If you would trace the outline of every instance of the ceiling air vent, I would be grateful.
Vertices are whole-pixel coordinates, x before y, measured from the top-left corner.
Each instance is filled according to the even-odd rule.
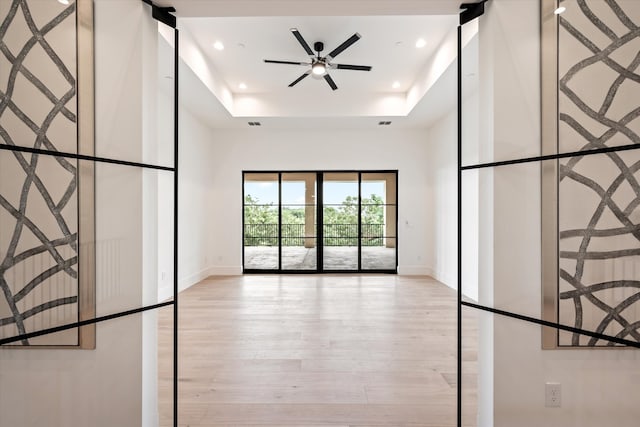
[[[378,124],[378,125],[383,126],[387,126],[391,124],[393,122],[389,121],[380,121]]]
[[[259,122],[248,122],[248,125],[251,126],[261,126],[261,123]]]

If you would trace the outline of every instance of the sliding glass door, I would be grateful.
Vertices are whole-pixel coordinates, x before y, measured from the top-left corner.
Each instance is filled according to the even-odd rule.
[[[244,269],[271,270],[276,271],[280,270],[280,256],[279,252],[280,232],[279,222],[280,190],[279,173],[250,173],[244,175],[244,259]]]
[[[316,173],[281,173],[281,187],[282,201],[280,222],[281,236],[281,270],[296,270],[313,271],[317,270],[317,246],[316,223],[317,210],[316,203]]]
[[[397,200],[396,172],[380,172],[378,173],[361,173],[361,199],[360,216],[362,225],[360,233],[361,257],[361,270],[396,269],[397,213]]]
[[[322,220],[323,228],[323,269],[329,271],[335,270],[342,271],[359,271],[359,249],[358,239],[360,224],[358,212],[360,195],[359,188],[359,173],[341,173],[331,172],[323,174],[323,215]]]
[[[397,202],[397,171],[341,171],[321,172],[297,171],[293,172],[244,172],[243,177],[243,268],[246,273],[313,272],[372,272],[395,273],[397,269]]]

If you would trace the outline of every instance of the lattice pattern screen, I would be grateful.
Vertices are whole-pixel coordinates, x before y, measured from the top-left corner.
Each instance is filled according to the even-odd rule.
[[[60,157],[11,151],[0,151],[0,305],[0,337],[7,337],[79,321],[80,290],[78,276],[79,257],[78,222],[78,179],[77,162]],[[63,5],[56,1],[26,0],[0,0],[0,143],[55,151],[78,153],[76,98],[76,4]],[[23,340],[22,345],[78,346],[79,340],[78,329],[29,340]]]
[[[559,277],[558,313],[560,323],[640,342],[640,150],[573,157],[560,161],[558,179]],[[566,152],[640,143],[640,2],[636,0],[566,0],[561,3],[567,9],[559,18],[558,48],[559,82],[558,86],[559,130],[558,151]],[[610,344],[590,337],[567,333],[559,333],[559,346],[593,346]]]

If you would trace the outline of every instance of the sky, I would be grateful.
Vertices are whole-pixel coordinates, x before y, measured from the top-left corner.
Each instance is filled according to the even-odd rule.
[[[277,181],[245,181],[245,195],[251,195],[254,199],[258,199],[260,203],[272,203],[277,206],[278,200],[278,185]],[[324,182],[324,205],[339,204],[349,195],[357,197],[358,193],[358,186],[357,182]],[[282,205],[304,204],[305,200],[305,184],[301,181],[283,181],[282,186]],[[368,182],[362,182],[362,198],[369,198],[373,193],[384,198],[384,181],[370,181]]]

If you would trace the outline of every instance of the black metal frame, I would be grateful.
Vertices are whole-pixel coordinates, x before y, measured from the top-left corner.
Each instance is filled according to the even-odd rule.
[[[458,117],[457,128],[457,189],[458,193],[457,208],[457,256],[458,260],[457,271],[457,426],[462,427],[462,304],[462,201],[462,171],[461,167],[462,161],[462,105],[463,101],[462,96],[462,26],[464,23],[461,15],[461,22],[457,29],[457,113]]]
[[[179,145],[179,60],[179,31],[174,25],[174,170],[174,249],[174,271],[173,284],[174,288],[173,337],[173,419],[174,427],[178,427],[178,365],[179,361],[178,340],[179,336],[178,329],[178,312],[179,307],[178,302],[179,296],[178,273],[178,266],[179,262],[178,258],[179,218]]]
[[[174,427],[178,427],[178,412],[177,408],[178,400],[178,212],[178,159],[179,149],[178,138],[179,122],[178,105],[179,83],[179,31],[176,27],[176,18],[168,12],[175,12],[175,8],[162,8],[154,5],[151,0],[141,0],[152,7],[152,17],[168,25],[174,29],[174,103],[173,107],[174,131],[174,166],[170,167],[109,158],[31,148],[4,144],[0,144],[0,150],[5,151],[31,153],[58,158],[64,158],[156,170],[168,171],[174,174],[174,204],[173,208],[174,220],[174,250],[173,300],[141,307],[55,327],[24,334],[8,338],[0,339],[0,346],[27,339],[116,319],[166,307],[173,306],[173,420]]]
[[[242,242],[243,246],[242,253],[242,262],[243,274],[355,274],[397,274],[398,268],[398,194],[399,170],[288,170],[284,171],[276,170],[242,170]],[[361,236],[362,227],[361,222],[361,194],[362,174],[375,173],[394,173],[396,177],[395,182],[396,206],[395,228],[396,232],[395,238],[395,269],[362,269],[362,246],[360,237],[358,237],[358,268],[353,270],[324,269],[323,259],[324,235],[323,226],[318,226],[316,230],[316,241],[317,248],[316,269],[300,270],[282,269],[282,242],[280,226],[278,229],[278,269],[245,269],[245,253],[244,249],[245,233],[244,202],[245,197],[244,184],[244,174],[278,174],[278,192],[279,196],[278,213],[278,222],[282,224],[282,205],[281,201],[282,175],[289,173],[303,173],[316,174],[316,220],[318,225],[324,224],[323,208],[324,204],[324,199],[322,190],[324,181],[323,177],[325,173],[351,173],[358,174],[358,236]]]
[[[627,145],[538,156],[486,163],[466,165],[462,165],[462,93],[463,89],[462,70],[462,26],[467,23],[481,16],[484,12],[484,4],[488,0],[482,0],[478,3],[466,3],[461,5],[460,23],[457,33],[458,72],[457,83],[458,120],[457,125],[457,185],[458,189],[457,222],[458,235],[457,240],[457,252],[458,256],[457,269],[457,409],[457,426],[462,427],[462,309],[466,307],[538,325],[588,336],[635,348],[640,348],[640,343],[616,337],[527,316],[478,304],[463,300],[462,287],[462,176],[464,171],[513,165],[527,163],[554,161],[569,157],[595,155],[605,153],[632,150],[640,150],[640,145]]]
[[[282,218],[282,173],[278,173],[278,201],[279,199],[278,208],[278,225],[277,229],[278,237],[277,235],[278,245],[278,270],[282,271],[282,229],[281,231]],[[244,219],[244,209],[243,211],[243,221]]]

